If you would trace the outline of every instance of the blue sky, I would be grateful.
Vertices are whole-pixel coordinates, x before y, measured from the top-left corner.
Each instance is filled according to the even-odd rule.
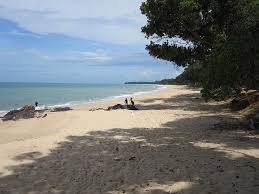
[[[148,55],[145,46],[148,42],[140,31],[141,26],[145,25],[145,17],[140,14],[139,7],[142,0],[98,0],[94,1],[90,0],[79,0],[75,1],[69,0],[25,0],[21,1],[13,0],[0,0],[0,82],[61,82],[114,83],[122,83],[126,81],[151,81],[174,77],[180,73],[182,69],[177,69],[174,64],[156,59]]]

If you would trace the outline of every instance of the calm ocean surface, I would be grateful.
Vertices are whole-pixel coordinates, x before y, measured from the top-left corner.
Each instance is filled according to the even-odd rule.
[[[155,85],[135,85],[113,84],[60,84],[38,83],[0,83],[0,110],[1,112],[13,109],[19,108],[26,104],[34,104],[35,100],[39,102],[40,106],[69,106],[83,104],[100,100],[110,98],[122,97],[127,96],[135,95],[155,90],[157,90],[163,86]]]

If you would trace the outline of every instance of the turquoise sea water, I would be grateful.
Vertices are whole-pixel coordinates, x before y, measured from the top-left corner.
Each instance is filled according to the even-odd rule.
[[[34,104],[35,100],[39,102],[40,106],[69,106],[87,103],[109,98],[113,98],[133,95],[140,94],[144,92],[152,91],[161,88],[161,86],[155,85],[135,85],[113,84],[62,84],[40,83],[0,83],[0,110],[1,112],[13,109],[19,108],[26,104]]]

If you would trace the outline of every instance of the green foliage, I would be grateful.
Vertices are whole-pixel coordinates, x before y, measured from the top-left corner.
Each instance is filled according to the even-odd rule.
[[[242,88],[258,89],[259,85],[259,0],[147,0],[141,4],[141,11],[147,18],[147,24],[142,28],[142,32],[146,34],[146,37],[153,40],[147,45],[147,49],[152,56],[169,61],[175,62],[180,66],[187,67],[182,75],[178,77],[178,80],[185,81],[198,82],[202,83],[204,89],[202,91],[204,97],[209,98],[224,99],[226,96],[236,94]],[[172,43],[171,38],[179,37],[186,41],[191,41],[194,46],[182,46]]]
[[[200,85],[202,83],[202,79],[203,75],[202,70],[203,70],[201,65],[196,63],[187,66],[182,74],[177,77],[176,78],[176,82],[180,83],[189,84],[193,84]]]
[[[202,81],[201,77],[203,76],[202,73],[202,66],[199,64],[192,64],[194,65],[189,65],[187,66],[182,74],[178,76],[174,79],[165,79],[158,82],[157,82],[158,84],[169,85],[177,85],[188,84],[192,85],[199,86],[201,85]]]

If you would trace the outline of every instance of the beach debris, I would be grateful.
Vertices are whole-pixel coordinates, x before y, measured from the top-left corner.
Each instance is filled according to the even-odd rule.
[[[35,107],[33,105],[29,104],[30,105],[26,105],[20,109],[19,110],[20,112],[25,111],[35,111]]]
[[[135,158],[137,157],[133,156],[129,158],[129,161],[137,159]]]
[[[93,108],[88,111],[92,111],[93,113],[93,111],[104,110],[106,111],[106,109],[102,108]]]
[[[35,116],[35,108],[34,106],[29,104],[30,105],[25,105],[25,106],[21,108],[16,110],[12,110],[8,112],[8,113],[3,116],[2,120],[5,121],[12,120],[25,119],[34,118]]]
[[[43,114],[45,113],[41,113],[37,111],[36,112],[36,116],[34,117],[39,118],[43,118],[47,117],[47,113]]]
[[[124,106],[120,104],[116,104],[116,105],[108,107],[107,110],[108,111],[113,110],[124,109]]]
[[[244,109],[248,107],[250,104],[248,99],[246,99],[236,98],[232,100],[231,105],[231,109],[234,111],[239,111]]]
[[[60,112],[72,110],[70,107],[60,107],[52,109],[51,110],[47,109],[39,110],[35,108],[35,106],[28,104],[19,109],[13,110],[10,111],[1,118],[3,120],[1,121],[17,120],[22,119],[39,118],[43,118],[47,117],[46,111],[56,112]]]
[[[134,105],[127,105],[127,109],[130,110],[140,110]]]
[[[244,109],[251,105],[252,105],[257,102],[259,101],[259,92],[257,91],[250,91],[246,93],[241,93],[238,97],[234,98],[231,102],[230,107],[233,111],[239,111]]]
[[[95,108],[88,110],[90,111],[94,111],[103,110],[107,111],[116,110],[122,109],[123,111],[123,109],[132,110],[140,110],[134,105],[128,105],[124,106],[120,104],[116,104],[116,105],[108,107],[107,109],[101,108]]]
[[[115,157],[114,160],[116,161],[120,161],[122,159],[118,157]]]
[[[55,108],[54,108],[50,111],[53,112],[63,112],[73,110],[69,107],[57,107]]]

